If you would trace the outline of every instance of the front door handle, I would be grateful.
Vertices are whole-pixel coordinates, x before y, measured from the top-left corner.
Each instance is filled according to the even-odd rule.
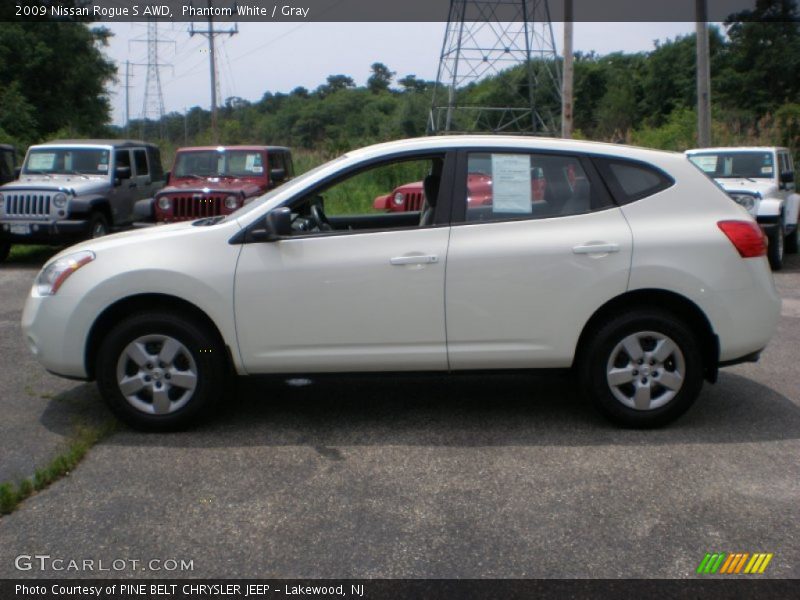
[[[578,254],[605,254],[619,252],[620,248],[618,244],[614,243],[600,242],[590,242],[585,244],[579,245],[573,247],[573,253]]]
[[[134,182],[129,184],[129,188],[136,188],[138,184]]]
[[[430,264],[438,262],[438,257],[434,255],[427,255],[423,256],[406,256],[394,257],[390,259],[390,264],[395,266],[404,265],[409,265]]]

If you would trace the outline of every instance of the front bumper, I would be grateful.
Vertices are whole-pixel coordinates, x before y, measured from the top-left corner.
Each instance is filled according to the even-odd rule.
[[[39,221],[8,220],[0,222],[0,241],[8,243],[31,244],[31,243],[46,244],[60,243],[66,241],[72,241],[87,237],[90,233],[90,221],[86,219],[76,219],[45,222]]]

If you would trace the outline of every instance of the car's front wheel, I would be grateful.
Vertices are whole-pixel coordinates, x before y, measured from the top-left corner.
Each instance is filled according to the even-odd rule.
[[[226,369],[223,350],[210,329],[176,313],[142,313],[130,317],[118,324],[103,341],[99,349],[96,368],[98,386],[102,396],[116,416],[133,427],[146,430],[170,430],[183,428],[208,411],[224,391]]]
[[[697,398],[702,387],[703,377],[702,357],[697,338],[681,320],[669,313],[655,310],[636,310],[611,320],[597,330],[587,342],[578,365],[583,392],[603,414],[618,424],[630,427],[657,427],[669,423],[685,412]]]

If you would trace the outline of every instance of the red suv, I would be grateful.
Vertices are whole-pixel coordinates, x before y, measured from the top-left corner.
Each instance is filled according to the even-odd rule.
[[[293,164],[290,150],[286,147],[272,146],[183,147],[177,151],[172,170],[168,173],[167,186],[157,193],[154,200],[153,215],[157,222],[175,222],[229,214],[248,202],[293,177]]]

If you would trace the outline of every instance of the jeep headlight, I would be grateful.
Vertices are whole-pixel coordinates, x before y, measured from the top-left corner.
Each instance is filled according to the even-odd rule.
[[[393,200],[395,204],[395,205],[399,206],[403,205],[405,198],[403,193],[401,192],[397,192],[394,196]]]
[[[737,194],[735,193],[730,195],[733,199],[733,200],[743,207],[749,212],[753,212],[756,203],[756,199],[753,195],[749,194]]]
[[[59,208],[63,208],[67,202],[67,198],[66,194],[62,193],[58,193],[53,196],[53,203],[55,207]]]
[[[163,196],[158,199],[158,208],[165,211],[170,209],[171,203],[169,198],[165,196]]]
[[[83,266],[91,262],[95,259],[95,254],[90,251],[82,251],[64,256],[50,263],[43,268],[37,277],[34,286],[37,293],[41,296],[49,296],[54,295],[67,279],[72,274]]]
[[[232,210],[236,209],[238,205],[238,199],[235,195],[230,195],[225,198],[224,204],[227,209]]]

